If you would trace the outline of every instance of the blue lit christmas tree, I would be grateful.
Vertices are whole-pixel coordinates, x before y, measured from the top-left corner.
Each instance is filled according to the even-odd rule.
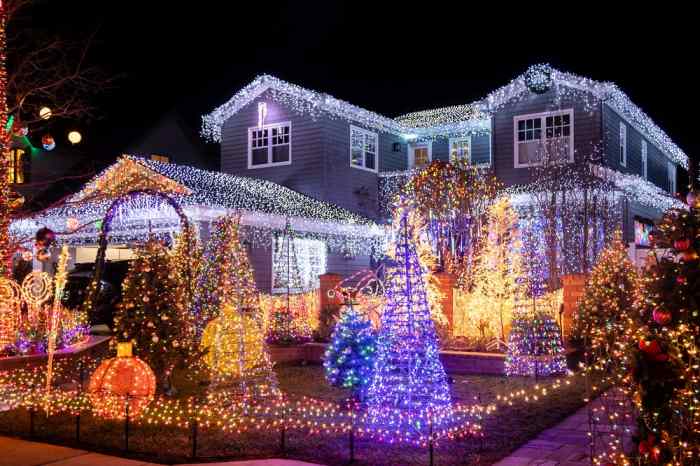
[[[361,399],[370,380],[376,352],[376,337],[370,321],[360,312],[353,308],[352,302],[348,299],[346,306],[343,310],[333,332],[330,344],[324,356],[324,363],[326,378],[331,385],[351,389],[357,397]]]
[[[379,336],[377,360],[371,382],[367,392],[367,419],[370,430],[385,439],[425,443],[440,430],[449,429],[455,422],[451,398],[444,369],[439,359],[437,334],[431,317],[422,270],[417,255],[415,246],[411,241],[411,226],[404,211],[397,225],[394,261],[387,270],[386,302]]]

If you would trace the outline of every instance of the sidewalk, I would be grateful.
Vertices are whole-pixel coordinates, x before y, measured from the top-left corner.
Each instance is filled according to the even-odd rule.
[[[588,408],[588,404],[557,425],[540,433],[538,437],[525,444],[509,456],[498,462],[493,466],[587,466],[591,465]],[[610,431],[609,426],[600,424],[597,430],[601,432]],[[601,407],[600,398],[592,402],[593,406]],[[625,439],[625,447],[629,447],[630,439]]]
[[[132,460],[75,449],[47,444],[27,441],[0,436],[0,466],[38,466],[42,465],[61,466],[157,466],[153,463],[149,463],[137,460]],[[222,466],[226,465],[245,466],[318,466],[310,463],[281,459],[269,459],[267,460],[238,461],[215,463],[206,463],[206,466]],[[196,466],[194,465],[182,465],[186,466]]]

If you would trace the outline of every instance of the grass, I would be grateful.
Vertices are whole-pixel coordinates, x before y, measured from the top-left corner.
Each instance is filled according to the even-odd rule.
[[[585,392],[582,379],[576,378],[577,383],[562,387],[538,402],[520,402],[512,406],[502,407],[483,421],[485,435],[483,439],[465,439],[441,442],[435,449],[435,465],[493,464],[542,431],[554,425],[583,405]],[[226,434],[214,429],[201,429],[198,434],[197,461],[275,457],[280,456],[328,465],[348,464],[349,444],[347,435],[313,435],[293,430],[286,433],[286,450],[283,456],[280,452],[280,432],[253,432],[241,434]],[[131,426],[128,456],[156,462],[191,462],[190,432],[179,428],[144,426]],[[304,366],[284,366],[276,368],[281,388],[292,398],[308,396],[329,401],[340,401],[346,398],[347,392],[327,385],[321,365]],[[493,402],[498,394],[506,394],[519,389],[531,389],[535,382],[528,378],[508,378],[497,376],[453,376],[452,392],[455,400],[467,403],[479,398],[482,403]],[[373,440],[355,439],[355,465],[428,465],[428,449],[424,448],[379,444]],[[80,421],[81,448],[124,456],[124,425],[120,422],[110,422],[83,415]],[[59,415],[48,418],[42,413],[35,413],[35,439],[77,447],[75,440],[76,422],[74,417]],[[0,433],[26,437],[29,431],[29,415],[24,409],[0,413]]]

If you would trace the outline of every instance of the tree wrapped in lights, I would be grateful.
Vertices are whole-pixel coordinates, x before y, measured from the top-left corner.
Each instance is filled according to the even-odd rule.
[[[131,264],[123,283],[122,299],[117,308],[115,319],[115,336],[118,341],[132,342],[137,352],[155,372],[162,390],[170,388],[170,378],[173,368],[181,361],[184,354],[183,343],[180,339],[182,334],[181,310],[177,306],[180,301],[178,295],[178,284],[173,274],[170,254],[165,246],[152,238],[136,250],[136,257]]]
[[[645,299],[641,309],[643,324],[630,348],[629,357],[633,360],[631,395],[638,407],[638,452],[642,463],[685,464],[697,464],[700,457],[700,333],[700,256],[700,206],[693,200],[694,192],[689,196],[690,210],[669,210],[658,226],[658,231],[654,233],[655,260],[644,276]]]
[[[172,268],[177,285],[179,302],[178,307],[182,313],[179,319],[182,323],[183,330],[182,343],[188,347],[196,343],[196,317],[193,309],[197,292],[197,279],[200,275],[202,264],[202,257],[203,251],[196,232],[193,226],[188,224],[183,226],[182,230],[176,239],[172,253]]]
[[[407,215],[403,214],[397,224],[394,259],[387,271],[386,300],[378,341],[377,358],[373,376],[367,392],[367,414],[370,425],[383,435],[390,435],[396,432],[425,441],[432,429],[447,425],[453,420],[452,403],[445,372],[439,357],[437,335],[430,313],[422,270],[417,256]]]
[[[639,299],[641,283],[635,267],[629,259],[626,247],[618,234],[611,244],[602,251],[587,281],[582,299],[575,317],[573,334],[583,341],[585,349],[594,360],[604,365],[623,363],[622,353],[638,325],[635,309]]]
[[[287,221],[283,234],[275,243],[274,259],[272,268],[274,288],[285,290],[281,300],[274,300],[273,307],[270,313],[271,317],[268,326],[267,341],[274,344],[287,344],[304,343],[311,340],[312,331],[308,321],[306,306],[302,295],[303,285],[297,259],[293,230],[289,221]]]
[[[204,332],[201,344],[205,354],[205,360],[211,371],[213,387],[224,388],[244,398],[258,399],[271,396],[278,396],[277,380],[273,370],[268,350],[265,344],[264,334],[257,309],[244,309],[226,303],[219,317],[209,322]]]
[[[330,343],[324,356],[324,363],[326,378],[331,385],[338,386],[352,390],[359,399],[369,383],[376,350],[376,337],[370,320],[364,315],[353,307],[353,303],[348,299],[332,334]]]
[[[491,175],[461,159],[450,162],[433,161],[424,169],[414,175],[400,192],[400,200],[408,200],[421,217],[427,220],[426,231],[444,269],[458,277],[460,288],[470,289],[472,284],[472,269],[482,243],[483,230],[488,208],[495,198],[501,184]]]
[[[204,253],[203,263],[200,278],[198,282],[194,308],[196,313],[197,331],[200,335],[207,323],[219,316],[222,308],[228,304],[248,309],[259,310],[259,299],[247,253],[239,237],[240,220],[238,216],[229,215],[218,218],[215,222],[211,238]]]
[[[506,328],[510,326],[516,300],[524,294],[525,273],[521,255],[522,246],[518,233],[518,214],[512,209],[508,197],[502,197],[489,208],[488,219],[488,236],[480,254],[474,272],[474,286],[469,298],[469,308],[465,310],[467,317],[467,325],[473,327],[469,333],[473,334],[475,329],[478,329],[482,340],[495,339],[500,345],[505,345],[506,337]]]

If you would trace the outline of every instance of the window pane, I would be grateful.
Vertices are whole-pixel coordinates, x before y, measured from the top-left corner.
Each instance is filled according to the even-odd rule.
[[[528,129],[532,129],[534,124],[533,120],[529,119],[531,120],[526,120],[526,126]]]
[[[365,149],[370,152],[375,153],[376,153],[376,137],[373,135],[366,135],[366,145]]]
[[[541,128],[541,120],[539,118],[534,120],[534,127],[537,128]]]
[[[351,150],[351,164],[353,165],[362,167],[363,165],[363,152],[360,148],[353,147]]]
[[[563,120],[563,124],[565,125],[569,125],[570,123],[570,116],[569,114],[565,114],[562,116]]]
[[[518,120],[518,130],[522,131],[523,130],[525,129],[525,122],[524,120],[520,120],[519,122]]]
[[[537,140],[541,139],[541,129],[536,129],[534,132],[534,139]]]
[[[363,133],[360,132],[352,129],[351,134],[351,147],[356,148],[363,148],[364,144],[364,137]]]
[[[273,146],[272,151],[272,163],[289,162],[289,145],[281,145],[277,146]]]
[[[251,160],[252,165],[262,165],[268,163],[268,150],[269,149],[265,148],[252,149],[252,162]]]
[[[369,169],[375,169],[375,155],[371,153],[366,153],[365,156],[365,167]]]

